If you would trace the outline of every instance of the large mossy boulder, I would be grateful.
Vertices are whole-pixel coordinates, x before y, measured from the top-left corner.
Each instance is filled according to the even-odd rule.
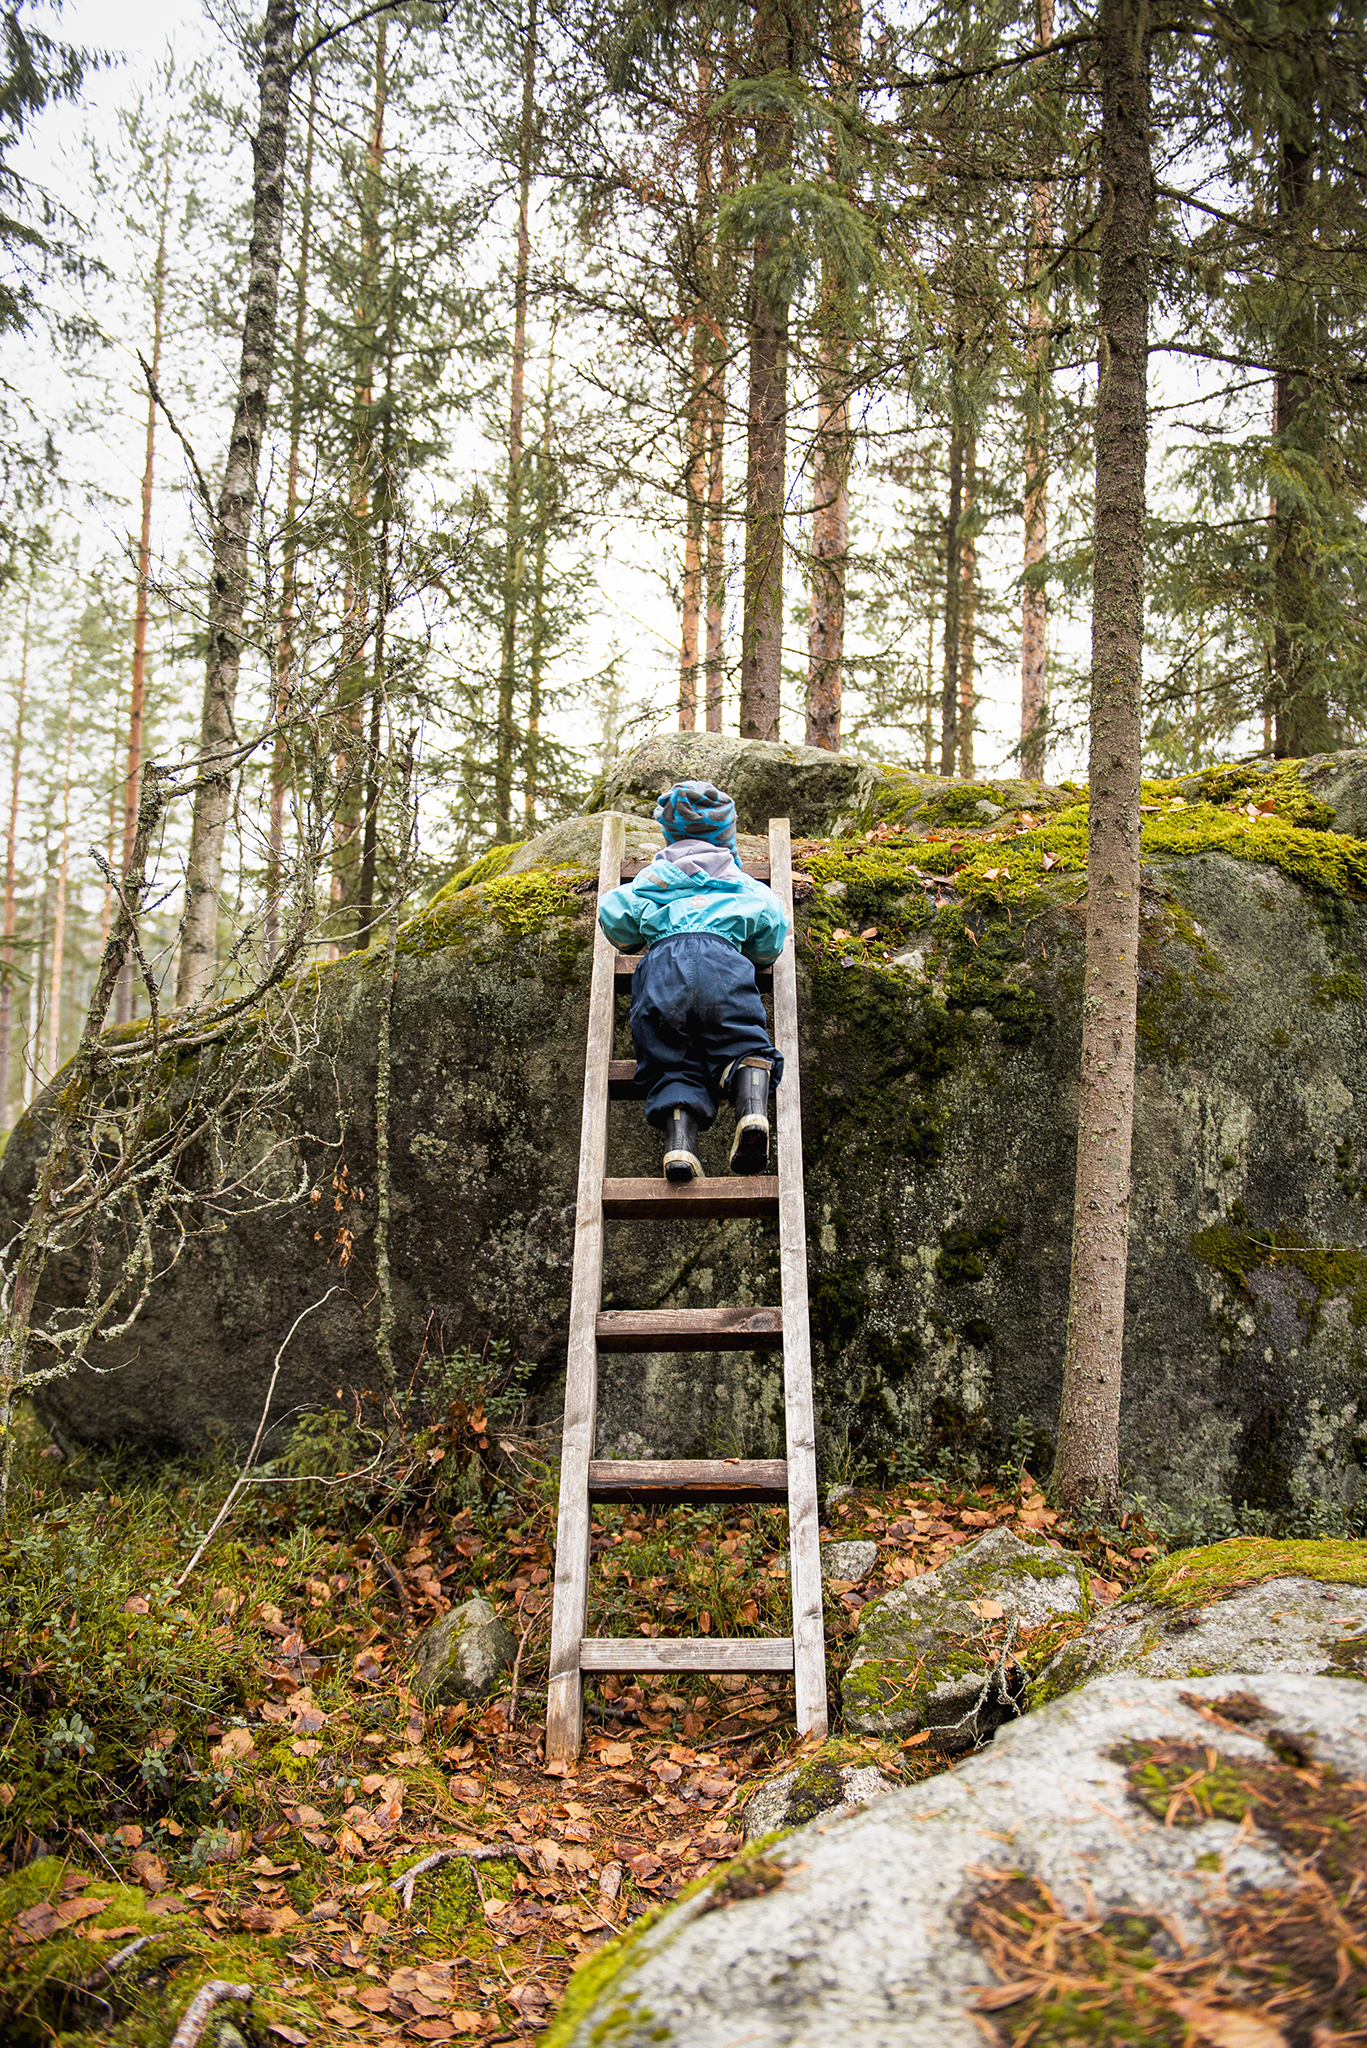
[[[1029,1702],[1037,1706],[1102,1676],[1127,1673],[1153,1678],[1278,1671],[1367,1679],[1367,1542],[1235,1540],[1164,1558],[1116,1604],[1102,1611],[1051,1657],[1029,1688]]]
[[[1025,1431],[1043,1439],[1056,1418],[1071,1249],[1087,812],[1079,790],[1013,783],[952,783],[816,751],[672,734],[616,764],[610,786],[639,857],[654,846],[653,793],[683,772],[714,774],[737,789],[745,829],[790,812],[814,891],[798,907],[798,960],[809,1255],[817,1400],[823,1445],[876,1462],[945,1445],[991,1462]],[[65,1438],[189,1449],[254,1433],[277,1348],[307,1307],[283,1358],[271,1416],[381,1402],[446,1384],[451,1354],[505,1339],[532,1367],[536,1411],[553,1428],[564,1361],[598,832],[596,816],[479,861],[403,929],[394,991],[389,1252],[394,1308],[394,1384],[376,1364],[376,1050],[383,963],[371,952],[317,970],[292,998],[315,1041],[291,1072],[268,1131],[230,1134],[238,1147],[270,1146],[286,1201],[209,1217],[156,1285],[138,1322],[87,1369],[41,1390],[43,1413]],[[1367,774],[1357,755],[1145,785],[1141,985],[1122,1455],[1130,1483],[1176,1504],[1215,1494],[1274,1509],[1295,1495],[1353,1502],[1367,1455],[1367,1254],[1359,1250],[1367,1188],[1366,849],[1350,832]],[[605,1455],[782,1454],[782,1374],[772,1353],[604,1359],[598,1448]],[[759,1305],[777,1298],[777,1233],[768,1221],[682,1227],[624,1220],[607,1225],[606,1306]],[[45,1140],[51,1093],[18,1125],[0,1162],[0,1238],[21,1223]],[[611,1108],[610,1170],[656,1173],[659,1147],[633,1102]],[[90,1265],[76,1253],[49,1270],[47,1301],[84,1301]],[[252,1045],[242,1024],[206,1057],[228,1064]],[[726,1120],[704,1142],[709,1171],[726,1171]],[[103,1216],[105,1258],[119,1251],[118,1217]]]

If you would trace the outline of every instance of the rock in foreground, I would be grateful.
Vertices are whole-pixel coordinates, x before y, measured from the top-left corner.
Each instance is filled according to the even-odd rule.
[[[885,1798],[852,1819],[818,1822],[718,1874],[709,1886],[581,1972],[545,2048],[582,2048],[609,2039],[615,2048],[736,2048],[824,2048],[843,2040],[868,2048],[983,2048],[984,2024],[969,2009],[995,1979],[970,1928],[1000,1866],[1048,1890],[1065,1913],[1086,1921],[1165,1919],[1194,1952],[1216,1946],[1215,1917],[1247,1888],[1290,1888],[1298,1876],[1295,1853],[1278,1848],[1274,1832],[1197,1812],[1195,1825],[1163,1825],[1168,1782],[1209,1768],[1207,1752],[1254,1772],[1266,1792],[1312,1759],[1350,1777],[1367,1771],[1367,1689],[1351,1681],[1269,1675],[1189,1681],[1107,1678],[1001,1731],[992,1747],[949,1773]],[[1233,1726],[1218,1705],[1236,1693],[1241,1723]]]
[[[1033,1543],[1001,1528],[987,1531],[940,1566],[864,1607],[860,1616],[858,1645],[842,1684],[842,1698],[847,1725],[860,1732],[903,1735],[929,1729],[937,1746],[954,1751],[970,1750],[1013,1712],[1010,1653],[1015,1636],[1058,1617],[1084,1614],[1086,1599],[1077,1556],[1041,1539]]]

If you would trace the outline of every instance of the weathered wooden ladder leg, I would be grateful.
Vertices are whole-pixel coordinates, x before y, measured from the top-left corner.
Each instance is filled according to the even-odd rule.
[[[797,1727],[800,1735],[826,1734],[828,1725],[813,1396],[811,1370],[794,921],[789,819],[770,820],[770,883],[789,920],[790,934],[774,970],[774,1040],[785,1061],[784,1082],[775,1092],[778,1150],[779,1222],[792,1620]]]
[[[559,1494],[546,1743],[547,1761],[577,1756],[581,1744],[583,1709],[580,1645],[586,1631],[591,1529],[589,1470],[595,1436],[598,1351],[596,1325],[601,1299],[603,1254],[603,1197],[609,1097],[608,1074],[614,1031],[615,950],[596,927],[590,989]],[[610,813],[603,823],[597,902],[618,885],[625,837],[624,819]]]
[[[576,1756],[582,1740],[583,1672],[795,1672],[798,1732],[825,1734],[827,1715],[807,1289],[795,955],[791,934],[773,972],[776,1041],[785,1058],[785,1081],[776,1094],[779,1175],[672,1185],[661,1180],[605,1179],[608,1099],[633,1093],[630,1062],[611,1063],[614,988],[629,988],[635,960],[616,957],[599,931],[595,939],[589,1013],[561,1473],[546,1748],[548,1761]],[[592,1638],[585,1635],[593,1500],[663,1505],[678,1501],[788,1503],[793,1623],[792,1638]],[[787,1459],[603,1461],[594,1459],[598,1351],[758,1349],[784,1349]],[[776,1215],[779,1219],[781,1306],[708,1310],[601,1311],[604,1217],[693,1219]],[[792,920],[791,846],[788,820],[771,820],[768,879]],[[603,823],[599,899],[620,880],[625,821],[610,815]]]

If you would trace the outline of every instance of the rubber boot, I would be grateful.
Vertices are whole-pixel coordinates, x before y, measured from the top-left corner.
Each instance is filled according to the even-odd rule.
[[[698,1122],[696,1115],[685,1106],[670,1110],[665,1131],[664,1175],[668,1182],[684,1183],[705,1177],[697,1152]]]
[[[742,1175],[762,1174],[768,1171],[770,1139],[768,1112],[770,1074],[767,1066],[745,1063],[736,1068],[730,1091],[736,1119],[735,1135],[730,1155],[730,1171]]]

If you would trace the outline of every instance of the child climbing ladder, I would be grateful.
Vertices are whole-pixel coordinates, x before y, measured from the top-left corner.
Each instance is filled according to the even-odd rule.
[[[781,1081],[784,1060],[771,1040],[753,969],[778,959],[790,924],[772,891],[744,874],[736,851],[736,812],[733,800],[709,781],[690,780],[676,785],[655,805],[666,846],[634,881],[615,889],[600,903],[599,922],[609,941],[624,952],[647,951],[633,978],[630,1028],[637,1059],[636,1088],[646,1096],[646,1120],[665,1134],[664,1177],[679,1183],[702,1177],[696,1139],[715,1122],[721,1094],[730,1098],[737,1119],[729,1163],[734,1174],[766,1173],[769,1153],[768,1095]]]

